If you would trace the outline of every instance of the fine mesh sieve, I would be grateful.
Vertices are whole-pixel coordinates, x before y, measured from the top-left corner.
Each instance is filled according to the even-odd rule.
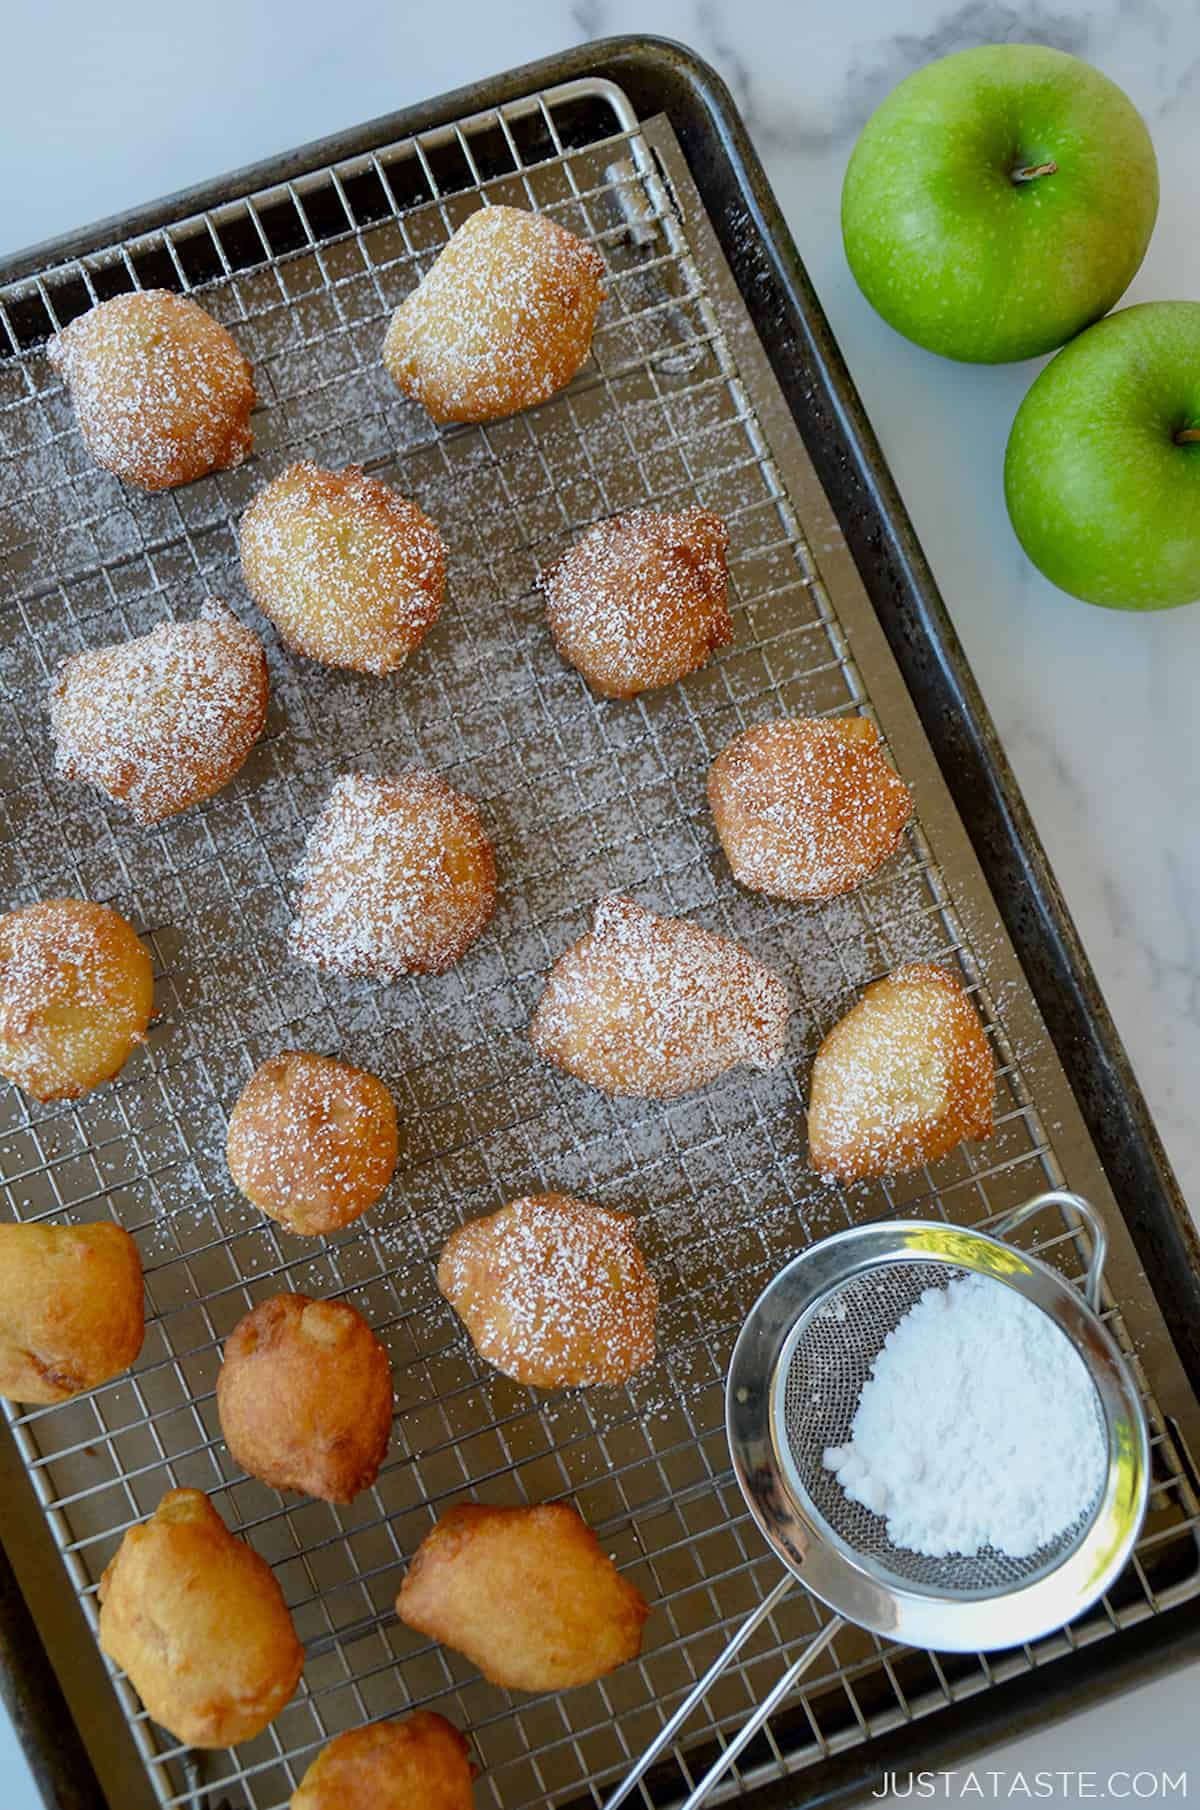
[[[887,1335],[929,1289],[942,1288],[969,1273],[962,1268],[922,1261],[898,1261],[834,1287],[804,1319],[791,1350],[779,1366],[780,1424],[792,1470],[791,1483],[833,1536],[900,1587],[975,1597],[1016,1589],[1057,1566],[1085,1535],[1099,1504],[1099,1495],[1084,1505],[1073,1524],[1028,1557],[1015,1557],[988,1549],[975,1556],[932,1557],[897,1546],[889,1539],[883,1518],[849,1496],[823,1459],[828,1447],[848,1444],[859,1396]],[[1102,1418],[1098,1396],[1094,1408]]]
[[[850,1621],[888,1639],[939,1651],[988,1651],[1038,1640],[1086,1611],[1123,1568],[1141,1527],[1148,1487],[1150,1442],[1135,1382],[1098,1314],[1106,1234],[1094,1209],[1078,1195],[1051,1190],[1000,1220],[990,1234],[923,1221],[891,1221],[852,1227],[802,1252],[772,1281],[752,1308],[735,1346],[727,1387],[727,1430],[737,1479],[762,1532],[788,1567],[788,1573],[750,1615],[606,1803],[615,1810],[673,1738],[755,1629],[799,1580],[835,1613],[773,1686],[680,1808],[697,1807],[808,1667]],[[1101,1486],[1070,1526],[1029,1557],[1015,1558],[987,1548],[974,1556],[927,1557],[892,1544],[883,1518],[849,1499],[823,1459],[828,1447],[847,1443],[861,1390],[888,1335],[926,1291],[975,1273],[1022,1293],[1059,1328],[1086,1368],[1108,1460]],[[1005,1242],[1005,1234],[1051,1205],[1081,1217],[1091,1237],[1091,1259],[1082,1294],[1059,1273]]]

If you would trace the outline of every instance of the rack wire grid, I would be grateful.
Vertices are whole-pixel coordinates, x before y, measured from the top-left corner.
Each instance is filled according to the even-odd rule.
[[[276,1570],[308,1653],[299,1693],[261,1737],[206,1761],[204,1798],[194,1760],[149,1721],[124,1677],[115,1686],[161,1803],[281,1807],[322,1744],[342,1729],[424,1704],[469,1733],[488,1806],[595,1804],[778,1575],[737,1494],[723,1434],[723,1382],[732,1341],[758,1289],[799,1247],[838,1226],[899,1208],[976,1224],[1064,1177],[987,985],[987,950],[969,948],[948,882],[915,823],[898,857],[853,895],[820,906],[782,907],[738,890],[721,858],[703,800],[708,762],[736,731],[768,716],[873,710],[739,369],[738,337],[713,305],[661,166],[620,90],[588,80],[395,144],[85,257],[0,293],[11,349],[0,363],[3,741],[2,897],[9,906],[62,892],[113,902],[152,944],[160,1019],[114,1085],[45,1109],[9,1089],[0,1108],[6,1213],[23,1219],[115,1217],[137,1239],[147,1271],[147,1343],[132,1373],[63,1406],[7,1414],[56,1541],[94,1627],[96,1582],[123,1535],[173,1486],[198,1486]],[[380,471],[439,522],[450,550],[448,607],[405,672],[387,681],[333,672],[269,647],[274,689],[268,731],[237,780],[209,804],[148,830],[53,773],[44,694],[60,657],[192,613],[212,593],[252,618],[237,575],[236,521],[254,490],[295,456]],[[614,888],[732,934],[791,980],[796,1004],[787,1062],[667,1105],[610,1100],[543,1067],[523,1033],[546,970]],[[380,988],[293,965],[284,946],[295,861],[333,775],[428,762],[480,800],[497,848],[502,893],[492,929],[450,974]],[[610,276],[591,362],[567,391],[531,413],[486,426],[439,430],[393,390],[379,360],[385,321],[470,209],[499,200],[542,210],[602,248]],[[459,1656],[408,1632],[392,1608],[407,1559],[453,1501],[527,1502],[570,1497],[652,1606],[641,1660],[567,1695],[516,1697],[483,1682]],[[538,1394],[494,1374],[477,1358],[433,1280],[440,1245],[461,1220],[547,1186],[634,1210],[662,1295],[657,1363],[625,1388]],[[802,1087],[814,1046],[870,979],[913,957],[959,966],[994,1044],[1000,1101],[995,1137],[903,1180],[840,1192],[806,1170]],[[44,338],[92,302],[137,286],[197,292],[252,359],[260,398],[252,463],[159,496],[130,490],[89,461]],[[347,1509],[280,1495],[239,1472],[221,1442],[213,1394],[222,1341],[247,1308],[282,1288],[351,1300],[390,1349],[398,1402],[392,1448],[376,1486]],[[555,655],[531,581],[585,525],[632,506],[693,503],[715,507],[729,523],[736,643],[682,684],[623,705],[597,701]],[[802,1769],[1197,1592],[1197,1506],[1153,1402],[1155,1502],[1136,1556],[1117,1589],[1082,1622],[1036,1648],[989,1658],[914,1653],[849,1628],[741,1758],[722,1795]],[[289,1045],[336,1053],[385,1077],[401,1108],[402,1160],[386,1200],[341,1236],[292,1237],[238,1197],[223,1163],[226,1112],[258,1061]],[[644,1804],[672,1804],[823,1614],[798,1596],[771,1615],[708,1697],[706,1720],[642,1787]],[[1060,1221],[1040,1247],[1075,1275],[1083,1256]]]

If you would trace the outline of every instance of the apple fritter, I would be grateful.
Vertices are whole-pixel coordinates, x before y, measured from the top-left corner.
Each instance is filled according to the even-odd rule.
[[[604,294],[604,262],[592,247],[542,214],[493,204],[475,212],[459,227],[415,290],[395,310],[382,348],[385,367],[400,390],[421,404],[436,422],[478,422],[508,416],[547,400],[576,374],[589,353],[596,316]]]
[[[387,1449],[394,1410],[388,1353],[356,1310],[346,1302],[313,1300],[303,1294],[280,1294],[260,1303],[240,1320],[226,1341],[217,1382],[217,1403],[222,1432],[231,1455],[247,1472],[275,1488],[293,1490],[330,1502],[347,1503],[374,1483]]]
[[[620,1384],[653,1359],[657,1288],[638,1247],[632,1217],[555,1192],[519,1199],[454,1231],[443,1250],[437,1272],[440,1291],[463,1320],[480,1355],[505,1374],[533,1387],[558,1388],[583,1384]]]
[[[51,688],[50,715],[58,775],[66,780],[88,782],[127,806],[138,824],[154,823],[212,797],[238,773],[266,724],[269,673],[259,638],[216,599],[208,599],[195,620],[162,623],[144,636],[75,654],[62,665]]]
[[[305,1051],[288,1051],[263,1061],[244,1088],[229,1118],[226,1151],[232,1179],[245,1197],[278,1222],[303,1235],[329,1234],[349,1224],[379,1200],[392,1179],[398,1155],[398,1124],[394,1100],[380,1079],[340,1060]]]
[[[253,1738],[271,1722],[294,1693],[305,1659],[281,1591],[269,1565],[243,1541],[230,1533],[207,1497],[194,1489],[176,1489],[165,1494],[152,1518],[128,1530],[99,1583],[101,1649],[124,1669],[152,1718],[187,1746],[218,1749]]]
[[[666,1099],[700,1088],[739,1063],[767,1071],[782,1060],[790,1007],[787,985],[737,944],[684,919],[660,916],[621,896],[609,896],[597,905],[591,931],[568,949],[552,967],[529,1030],[538,1053],[564,1071],[610,1094]]]
[[[672,515],[640,510],[599,523],[539,577],[551,631],[559,653],[601,696],[622,699],[671,684],[705,664],[712,652],[734,639],[729,611],[726,555],[730,537],[723,521],[707,509],[689,508]]]
[[[494,853],[475,801],[432,772],[414,767],[390,778],[351,774],[338,779],[308,839],[301,876],[302,886],[290,938],[291,950],[299,959],[342,974],[393,981],[412,973],[443,973],[478,939],[491,917],[497,896]]]
[[[816,1171],[845,1182],[908,1170],[943,1156],[963,1140],[989,1137],[993,1126],[994,1068],[986,1036],[976,1011],[957,978],[946,969],[915,962],[868,986],[861,999],[824,1038],[813,1064],[808,1115],[810,1161]]]
[[[153,973],[150,955],[127,921],[108,906],[78,899],[51,899],[14,910],[0,918],[0,1071],[38,1101],[72,1099],[116,1075],[145,1036],[153,1011]]]
[[[495,1685],[529,1692],[560,1690],[591,1682],[638,1655],[648,1606],[636,1588],[622,1577],[577,1512],[565,1503],[534,1506],[494,1507],[466,1504],[450,1509],[422,1541],[396,1599],[397,1614],[408,1626],[461,1652]]]
[[[162,289],[113,296],[75,319],[49,343],[46,354],[67,382],[82,437],[95,460],[115,475],[149,492],[183,485],[212,472],[240,465],[253,448],[250,416],[256,400],[251,367],[226,329],[193,300]]]
[[[418,506],[354,465],[338,473],[303,460],[290,466],[259,493],[242,519],[240,531],[241,564],[248,591],[288,645],[298,653],[328,665],[376,675],[393,673],[403,666],[440,614],[445,592],[445,548],[436,526]]]
[[[736,879],[748,889],[793,902],[824,899],[853,889],[895,852],[913,808],[907,788],[887,760],[874,725],[866,716],[829,719],[779,719],[749,728],[727,745],[711,764],[707,792],[717,832]]]
[[[131,1236],[114,1223],[104,1221],[85,1225],[0,1224],[0,1396],[27,1403],[54,1403],[101,1385],[129,1367],[138,1357],[144,1338],[143,1270],[137,1248]]]
[[[290,1810],[472,1810],[474,1770],[466,1740],[451,1724],[435,1712],[419,1710],[397,1721],[381,1721],[342,1733],[328,1743],[307,1770],[290,1803]]]

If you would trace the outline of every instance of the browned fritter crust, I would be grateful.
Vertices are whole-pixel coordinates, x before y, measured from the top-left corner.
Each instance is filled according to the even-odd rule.
[[[184,1744],[205,1749],[230,1746],[259,1734],[293,1696],[305,1659],[281,1591],[269,1565],[244,1542],[230,1533],[206,1496],[192,1489],[168,1491],[151,1518],[128,1531],[99,1583],[101,1649],[124,1669],[152,1717]]]
[[[143,1042],[153,1013],[153,968],[150,955],[127,921],[107,906],[85,900],[51,899],[17,909],[0,918],[0,1071],[39,1101],[72,1099],[118,1074],[136,1044]]]
[[[84,1225],[0,1224],[0,1395],[25,1403],[53,1403],[96,1387],[128,1368],[138,1357],[144,1338],[143,1272],[135,1241],[117,1224],[102,1222]]]
[[[336,1736],[312,1762],[291,1800],[290,1810],[472,1810],[474,1769],[466,1740],[449,1722],[435,1712],[419,1710],[397,1721],[380,1721]]]
[[[442,973],[461,958],[487,927],[496,902],[496,859],[475,801],[431,771],[415,767],[394,776],[346,775],[336,781],[306,844],[297,909],[290,936],[290,949],[300,959],[345,975],[393,981],[412,973]]]
[[[261,641],[218,600],[208,599],[195,620],[163,623],[144,636],[79,653],[63,663],[51,687],[50,715],[58,775],[65,780],[89,782],[127,806],[137,823],[152,824],[213,796],[238,773],[265,725],[269,692],[267,663]]]
[[[231,1113],[226,1140],[227,1161],[236,1186],[255,1205],[289,1229],[305,1235],[327,1234],[344,1227],[376,1203],[391,1182],[398,1155],[398,1123],[394,1100],[382,1080],[341,1060],[306,1051],[287,1051],[264,1061],[247,1083]]]
[[[454,1231],[442,1252],[437,1271],[439,1289],[463,1320],[480,1355],[505,1374],[533,1387],[555,1388],[585,1384],[620,1384],[654,1358],[657,1288],[638,1247],[632,1217],[557,1192],[519,1199]]]
[[[909,791],[888,761],[873,723],[864,716],[828,719],[779,719],[752,727],[731,741],[711,763],[707,791],[716,830],[736,879],[750,889],[794,902],[828,898],[853,889],[896,851],[913,808]]]
[[[615,895],[603,899],[596,908],[592,931],[568,948],[551,969],[530,1026],[530,1039],[543,1057],[571,1075],[610,1094],[666,1099],[703,1087],[741,1062],[762,1070],[775,1068],[783,1056],[790,1005],[787,985],[734,942],[687,920],[654,914],[630,899]]]
[[[445,549],[438,529],[417,505],[354,465],[336,473],[302,460],[290,466],[259,493],[243,517],[240,530],[241,565],[248,591],[291,648],[303,655],[332,666],[378,675],[394,673],[406,662],[440,614],[445,592]]]
[[[539,578],[552,634],[560,655],[602,696],[623,699],[673,683],[704,665],[713,651],[733,641],[733,627],[728,605],[727,556],[729,533],[723,521],[709,510],[692,507],[670,515],[642,509],[598,523]]]
[[[226,1340],[217,1381],[217,1403],[222,1432],[233,1457],[247,1472],[275,1488],[292,1490],[331,1502],[347,1503],[374,1483],[387,1449],[392,1424],[393,1398],[388,1353],[358,1313],[348,1303],[313,1300],[302,1294],[279,1294],[259,1304],[242,1318]]]
[[[638,1655],[648,1606],[638,1591],[616,1569],[578,1513],[566,1503],[498,1508],[467,1503],[449,1510],[422,1541],[396,1599],[397,1614],[408,1626],[461,1652],[495,1685],[531,1692],[559,1690],[591,1682]]]

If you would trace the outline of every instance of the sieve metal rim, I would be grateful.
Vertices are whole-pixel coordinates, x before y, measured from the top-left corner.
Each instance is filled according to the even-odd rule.
[[[930,1221],[886,1220],[846,1228],[801,1252],[768,1285],[750,1310],[733,1351],[726,1393],[726,1426],[735,1475],[760,1530],[791,1572],[831,1610],[883,1637],[926,1648],[949,1651],[997,1650],[1042,1638],[1082,1613],[1104,1593],[1123,1567],[1141,1526],[1149,1487],[1149,1436],[1138,1392],[1123,1356],[1096,1313],[1063,1275],[994,1234]],[[780,1383],[800,1329],[833,1291],[858,1274],[892,1263],[917,1261],[990,1276],[1033,1300],[1067,1336],[1085,1364],[1097,1392],[1110,1453],[1104,1488],[1088,1528],[1063,1558],[1018,1587],[992,1594],[952,1596],[916,1590],[882,1577],[829,1529],[801,1489],[779,1425]]]

